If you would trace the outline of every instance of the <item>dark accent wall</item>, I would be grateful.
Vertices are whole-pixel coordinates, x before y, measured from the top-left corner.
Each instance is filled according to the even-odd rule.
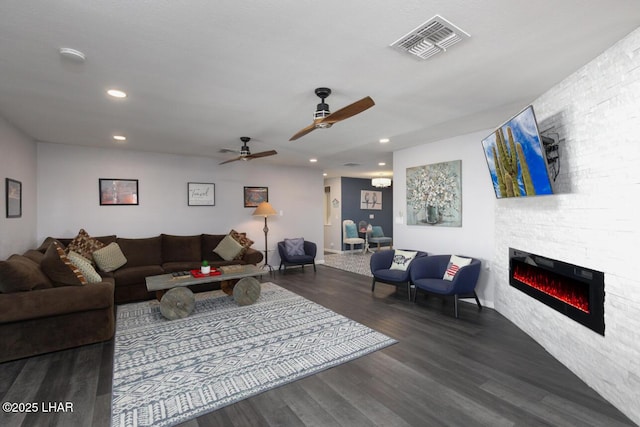
[[[342,177],[341,181],[342,195],[342,210],[341,212],[342,220],[351,219],[357,224],[362,220],[367,221],[369,224],[382,226],[385,236],[393,237],[393,186],[385,188],[376,188],[371,185],[371,179],[349,178]],[[364,209],[360,207],[361,190],[378,191],[382,191],[382,210]],[[369,219],[370,214],[374,215],[375,219]]]

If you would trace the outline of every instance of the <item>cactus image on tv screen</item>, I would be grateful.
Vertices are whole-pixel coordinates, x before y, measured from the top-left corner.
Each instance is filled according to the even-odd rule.
[[[490,173],[495,193],[497,198],[518,197],[553,194],[543,147],[532,105],[522,111],[493,132],[482,141],[485,156]]]

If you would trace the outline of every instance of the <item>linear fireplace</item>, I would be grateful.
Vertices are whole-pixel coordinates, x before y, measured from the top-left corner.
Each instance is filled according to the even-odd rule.
[[[510,285],[518,289],[600,334],[604,336],[604,273],[575,265],[547,258],[516,249],[510,248],[509,253]]]

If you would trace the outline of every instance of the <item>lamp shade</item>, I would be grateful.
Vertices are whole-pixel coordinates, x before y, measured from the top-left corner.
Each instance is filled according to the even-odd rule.
[[[267,202],[261,202],[256,208],[252,215],[255,216],[261,216],[266,218],[268,216],[277,215],[277,213],[271,205]]]
[[[389,187],[391,184],[391,179],[389,178],[373,178],[371,183],[373,187],[382,188]]]

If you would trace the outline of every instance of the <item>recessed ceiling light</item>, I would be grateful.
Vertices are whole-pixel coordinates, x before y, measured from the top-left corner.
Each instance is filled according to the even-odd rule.
[[[378,165],[380,166],[384,166],[387,164],[384,162],[379,162]]]
[[[77,62],[84,62],[86,58],[85,54],[83,52],[70,48],[69,48],[64,47],[59,49],[59,53],[63,58],[71,60]]]
[[[379,142],[385,144],[383,143],[387,143],[391,140],[388,138],[381,138],[379,141]]]
[[[329,175],[327,173],[323,173],[323,176],[327,177],[325,176]]]
[[[107,89],[107,94],[115,98],[126,98],[127,96],[126,92],[120,90],[114,89],[109,89],[108,91]]]
[[[125,136],[119,135],[114,135],[113,138],[115,141],[122,142],[126,141],[127,138]]]
[[[312,158],[308,160],[311,162],[314,163],[318,161],[316,158]]]

